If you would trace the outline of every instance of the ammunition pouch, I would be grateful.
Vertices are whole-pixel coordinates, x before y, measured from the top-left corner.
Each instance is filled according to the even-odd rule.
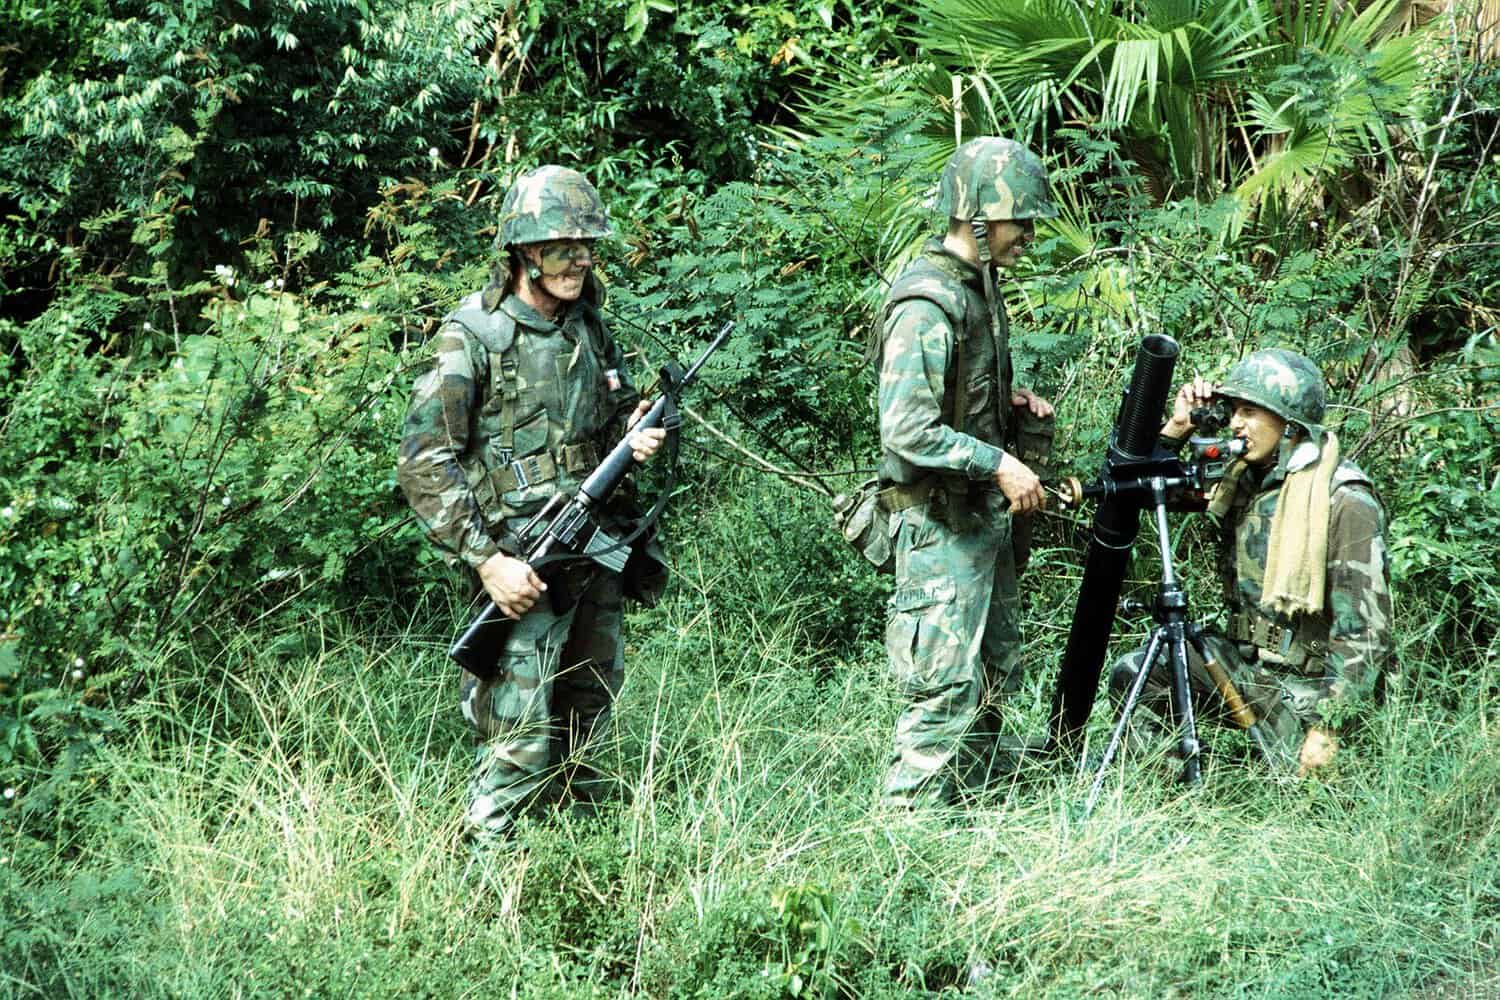
[[[934,492],[934,479],[928,478],[913,484],[890,484],[877,491],[876,496],[879,505],[888,513],[894,513],[925,504]]]
[[[1327,651],[1327,641],[1300,638],[1296,626],[1282,624],[1267,616],[1253,612],[1237,611],[1231,615],[1227,630],[1229,638],[1236,642],[1246,643],[1255,647],[1262,662],[1295,669],[1307,675],[1321,675]]]
[[[622,589],[624,596],[647,607],[654,607],[664,592],[669,578],[669,571],[665,561],[665,555],[656,538],[656,531],[654,526],[633,543],[630,555],[622,572]]]
[[[561,473],[577,475],[591,471],[600,463],[599,449],[592,443],[563,446],[554,453],[544,452],[513,460],[492,472],[492,478],[499,492],[509,492],[556,480]]]
[[[1028,466],[1044,482],[1055,481],[1055,473],[1050,463],[1056,429],[1054,416],[1038,417],[1025,405],[1013,407],[1010,421],[1007,427],[1007,447],[1011,454]],[[1012,515],[1012,545],[1017,577],[1023,572],[1029,562],[1033,537],[1033,515]]]
[[[926,499],[927,514],[936,523],[957,534],[968,534],[983,529],[994,517],[986,501],[986,491],[984,482],[959,480],[948,477],[928,479],[929,484]]]
[[[889,532],[889,508],[882,499],[883,492],[879,478],[871,478],[861,483],[852,493],[840,494],[833,499],[833,517],[835,527],[853,549],[881,573],[894,574],[894,553]]]
[[[929,518],[951,531],[963,533],[979,530],[990,517],[984,484],[936,476],[929,476],[911,484],[883,484],[877,477],[864,481],[851,493],[838,495],[833,500],[833,525],[853,549],[881,573],[894,574],[895,556],[890,527],[890,515],[925,504]]]

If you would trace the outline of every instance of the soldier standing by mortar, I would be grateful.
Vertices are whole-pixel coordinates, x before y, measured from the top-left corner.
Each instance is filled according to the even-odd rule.
[[[1384,513],[1366,474],[1339,454],[1338,438],[1322,426],[1326,396],[1321,374],[1309,359],[1285,349],[1257,350],[1235,365],[1218,387],[1199,377],[1181,387],[1161,437],[1166,448],[1179,449],[1190,435],[1193,410],[1221,399],[1228,407],[1230,432],[1245,442],[1245,454],[1230,467],[1209,502],[1209,513],[1220,526],[1219,569],[1229,616],[1227,634],[1206,634],[1206,645],[1255,714],[1272,757],[1303,774],[1330,763],[1337,749],[1336,731],[1371,693],[1392,656],[1391,609]],[[1169,702],[1168,680],[1158,668],[1147,680],[1133,727],[1159,730]],[[1189,678],[1195,701],[1211,714],[1225,714],[1212,680],[1195,653],[1189,653]],[[1111,674],[1111,694],[1119,700],[1141,667],[1143,649],[1119,660]]]
[[[665,580],[657,549],[640,543],[624,577],[583,561],[560,570],[577,602],[560,614],[543,598],[546,585],[533,567],[518,558],[513,534],[555,493],[571,493],[648,408],[630,381],[623,353],[600,316],[604,290],[593,270],[596,241],[611,232],[601,200],[589,181],[572,169],[546,165],[519,177],[502,202],[497,260],[486,288],[466,299],[437,332],[433,367],[416,382],[404,426],[398,461],[399,483],[430,537],[452,560],[472,567],[482,588],[508,618],[516,619],[493,682],[461,673],[462,712],[481,740],[470,786],[466,828],[480,842],[506,835],[519,813],[558,778],[567,790],[587,796],[599,792],[597,775],[569,760],[602,728],[622,681],[621,594],[651,600]],[[635,461],[646,461],[659,449],[663,430],[631,432]],[[604,510],[601,520],[628,535],[633,511],[628,501]]]
[[[996,287],[996,270],[1013,268],[1033,234],[1034,219],[1055,217],[1044,168],[1035,154],[1008,138],[984,137],[964,143],[942,173],[940,203],[949,226],[944,237],[932,240],[893,285],[876,325],[871,357],[879,372],[882,502],[889,512],[896,578],[885,639],[892,669],[906,702],[896,721],[893,748],[881,791],[884,802],[900,806],[946,802],[967,773],[984,768],[994,749],[994,733],[985,729],[1002,697],[1015,691],[1020,681],[1019,597],[1012,540],[1013,517],[1040,509],[1045,497],[1038,475],[1006,447],[1007,429],[1018,415],[1049,419],[1052,406],[1029,390],[1012,386],[1007,315]]]

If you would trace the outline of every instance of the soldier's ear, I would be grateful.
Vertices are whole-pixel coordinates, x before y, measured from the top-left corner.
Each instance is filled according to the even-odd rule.
[[[524,246],[519,248],[519,252],[526,276],[532,282],[537,282],[542,278],[543,273],[536,259],[532,255],[533,251],[539,255],[541,251],[533,246]]]

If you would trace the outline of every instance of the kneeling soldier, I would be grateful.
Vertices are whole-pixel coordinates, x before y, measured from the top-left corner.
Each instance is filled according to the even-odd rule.
[[[1230,466],[1209,502],[1209,512],[1221,529],[1218,561],[1228,613],[1228,634],[1208,634],[1205,642],[1255,714],[1272,755],[1302,775],[1333,760],[1338,726],[1369,696],[1392,655],[1391,614],[1384,513],[1369,479],[1355,464],[1340,457],[1337,436],[1322,427],[1326,392],[1319,371],[1309,359],[1285,349],[1258,350],[1239,362],[1217,388],[1199,378],[1181,387],[1161,436],[1165,447],[1181,448],[1191,431],[1191,410],[1220,398],[1230,405],[1230,432],[1245,442],[1244,455]],[[1159,660],[1144,689],[1136,728],[1159,726],[1170,700],[1166,669]],[[1190,680],[1195,702],[1220,717],[1225,710],[1202,663],[1190,651]],[[1142,665],[1144,649],[1119,660],[1111,675],[1111,694],[1119,701]]]

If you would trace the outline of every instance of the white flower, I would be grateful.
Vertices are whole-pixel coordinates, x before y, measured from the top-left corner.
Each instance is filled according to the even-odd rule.
[[[75,657],[74,664],[75,669],[83,667],[84,663],[83,659],[80,657]]]
[[[75,681],[80,681],[84,679],[84,671],[80,669],[75,669],[71,674],[72,679]]]
[[[149,321],[145,321],[142,325],[142,329],[147,332],[153,331],[153,324]]]
[[[15,798],[17,793],[16,789],[13,787],[7,787],[3,793],[3,797],[7,800],[11,800]]]
[[[433,160],[437,160],[439,157],[439,150],[435,146],[428,149],[428,156]]]
[[[14,517],[14,510],[12,506],[7,505],[7,506],[0,510],[0,516],[6,519],[10,519]]]

